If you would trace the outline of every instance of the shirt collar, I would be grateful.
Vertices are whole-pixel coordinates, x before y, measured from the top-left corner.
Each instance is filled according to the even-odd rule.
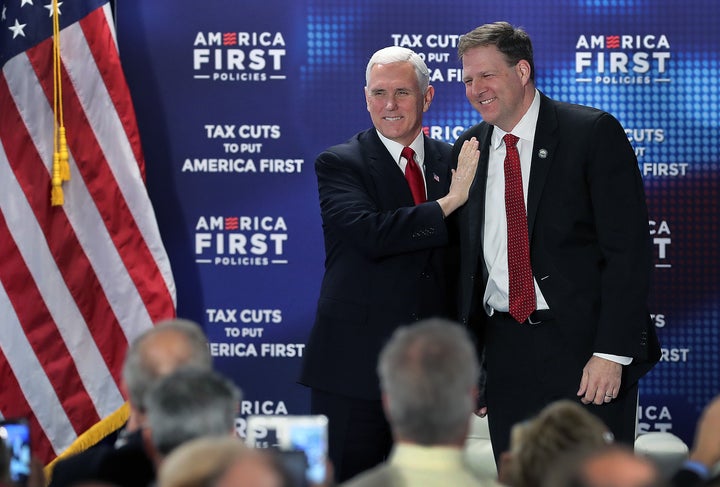
[[[381,141],[391,155],[394,161],[398,162],[400,159],[402,150],[405,146],[399,143],[389,139],[376,130],[377,133]],[[421,130],[409,147],[413,149],[416,155],[416,161],[421,164],[424,159],[424,144],[423,133]]]
[[[533,141],[539,113],[540,103],[540,94],[536,88],[534,98],[530,106],[519,122],[510,132],[523,140],[529,141]],[[507,133],[495,125],[492,135],[491,142],[493,149],[498,149],[503,142],[503,138]]]
[[[453,466],[460,467],[463,463],[463,456],[462,449],[458,447],[444,446],[427,446],[408,443],[400,442],[395,444],[390,456],[390,462],[399,465],[422,465],[428,468],[433,468]]]

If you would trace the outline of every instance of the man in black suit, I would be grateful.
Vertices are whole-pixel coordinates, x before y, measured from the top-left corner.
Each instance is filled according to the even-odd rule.
[[[460,152],[460,161],[454,174],[449,167],[450,145],[429,139],[422,132],[422,114],[430,107],[434,94],[426,65],[417,54],[407,48],[389,47],[375,53],[367,64],[365,97],[374,128],[357,134],[345,143],[329,148],[318,156],[315,165],[318,183],[326,253],[325,269],[315,322],[305,352],[300,382],[312,388],[311,412],[329,417],[329,452],[338,480],[342,481],[383,461],[389,452],[392,442],[390,430],[382,410],[376,365],[380,349],[398,326],[424,318],[450,315],[449,285],[456,277],[448,274],[448,256],[446,251],[450,238],[445,218],[465,202],[478,157],[477,141],[470,141]],[[414,196],[408,179],[414,172],[419,175]]]
[[[460,319],[476,332],[484,348],[486,372],[485,404],[480,404],[479,414],[487,413],[495,457],[507,449],[509,428],[558,398],[576,398],[603,420],[620,442],[634,443],[638,381],[659,359],[660,348],[647,309],[652,259],[643,186],[634,152],[619,122],[607,112],[552,100],[535,89],[532,45],[527,33],[503,21],[478,27],[461,38],[459,47],[467,99],[485,120],[464,133],[455,144],[454,154],[459,155],[463,142],[474,137],[480,142],[480,162],[467,204],[459,212],[461,259]]]

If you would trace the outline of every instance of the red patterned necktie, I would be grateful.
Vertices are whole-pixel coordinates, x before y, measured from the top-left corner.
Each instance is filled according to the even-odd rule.
[[[530,260],[528,229],[526,212],[523,193],[520,159],[516,144],[519,138],[511,134],[507,134],[503,137],[506,147],[506,155],[504,163],[505,189],[505,198],[507,225],[509,288],[509,312],[519,323],[523,323],[535,309],[536,303],[534,285]]]
[[[404,147],[400,156],[407,158],[407,162],[405,170],[405,176],[411,191],[414,201],[416,205],[426,201],[425,188],[422,172],[414,159],[415,152],[409,147]]]

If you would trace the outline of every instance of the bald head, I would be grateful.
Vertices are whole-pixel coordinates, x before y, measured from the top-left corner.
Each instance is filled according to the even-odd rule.
[[[208,370],[212,368],[212,360],[208,349],[206,337],[198,324],[188,320],[176,319],[161,322],[136,339],[130,346],[127,353],[123,369],[123,380],[129,396],[129,400],[133,408],[142,412],[145,408],[144,397],[149,389],[161,378],[173,372],[182,366],[196,367]]]
[[[247,487],[283,487],[288,485],[286,475],[275,457],[265,450],[248,449],[238,438],[224,437],[206,437],[188,441],[180,446],[171,453],[161,465],[158,474],[158,487],[234,487],[240,485]]]
[[[629,450],[622,448],[612,448],[597,454],[587,459],[581,471],[581,475],[589,486],[608,487],[650,487],[659,485],[660,481],[658,473],[654,465],[647,459],[636,456]]]
[[[184,333],[172,328],[168,328],[151,335],[147,337],[139,343],[139,353],[142,359],[143,366],[152,371],[158,377],[166,375],[177,369],[179,366],[187,364],[193,361],[193,356],[194,352],[192,346],[187,337]]]
[[[550,465],[541,483],[541,487],[659,487],[665,485],[655,465],[648,459],[635,455],[631,449],[623,445],[611,444],[603,447],[587,448],[566,452]]]
[[[267,453],[263,452],[255,451],[237,459],[224,473],[218,480],[215,487],[234,487],[238,486],[257,487],[283,487],[286,483],[283,475],[279,470],[277,463]]]

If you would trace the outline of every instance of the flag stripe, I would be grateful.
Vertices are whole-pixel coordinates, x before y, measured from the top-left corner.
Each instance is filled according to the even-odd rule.
[[[22,416],[28,420],[29,424],[34,454],[41,457],[46,457],[52,454],[50,439],[45,432],[45,428],[41,425],[30,404],[26,401],[25,396],[21,387],[3,349],[10,344],[4,339],[10,325],[4,321],[4,326],[0,328],[0,348],[0,377],[2,377],[2,388],[0,388],[0,403],[3,411],[13,410],[5,405],[11,405],[18,411],[23,411]],[[7,297],[4,292],[2,285],[0,285],[0,309],[4,309],[3,303],[7,303]],[[11,411],[8,418],[16,419]],[[31,351],[26,357],[34,357]],[[44,411],[49,409],[45,407],[38,410]],[[22,337],[22,330],[17,334]]]
[[[169,296],[174,305],[175,287],[168,259],[164,248],[156,237],[159,233],[157,222],[144,185],[138,184],[136,168],[141,171],[140,176],[144,181],[144,158],[142,154],[138,131],[130,96],[116,49],[115,36],[111,23],[100,23],[101,17],[93,17],[95,28],[102,31],[101,35],[111,35],[104,45],[113,50],[111,55],[96,50],[99,44],[92,43],[93,51],[78,57],[83,60],[87,54],[98,60],[98,72],[108,89],[107,94],[112,96],[110,101],[119,111],[111,117],[113,125],[99,123],[108,119],[107,114],[87,107],[88,118],[93,125],[99,129],[107,127],[103,133],[98,130],[98,138],[104,144],[112,141],[119,144],[106,151],[106,157],[117,182],[126,198],[128,206],[151,252],[164,280]],[[130,156],[130,152],[138,154],[137,165],[130,165],[125,162]],[[111,18],[110,6],[106,4],[103,9],[106,19]],[[117,138],[118,130],[124,130],[128,138]],[[119,158],[117,154],[124,154]]]
[[[18,250],[6,224],[4,216],[0,213],[0,277],[27,340],[58,397],[66,414],[76,433],[80,433],[100,419],[95,410],[87,408],[90,398],[81,381],[73,361],[56,327],[51,325],[53,320],[36,285],[23,259]]]
[[[73,72],[78,64],[86,67],[82,75],[95,80],[103,89],[92,95],[108,99],[102,103],[112,104],[116,109],[109,113],[96,108],[102,104],[84,102],[88,119],[95,130],[111,171],[126,200],[127,206],[152,258],[149,262],[156,266],[160,274],[157,279],[144,279],[138,284],[140,293],[147,296],[144,301],[169,303],[173,314],[174,309],[175,286],[165,250],[157,236],[159,231],[153,210],[145,186],[139,183],[144,180],[144,164],[138,130],[129,92],[117,54],[114,34],[98,11],[89,16],[92,22],[82,22],[84,36],[76,26],[67,29],[68,36],[88,42],[75,44],[77,62],[73,62],[68,56],[64,57],[69,72]],[[163,309],[153,316],[155,320],[168,316],[168,309]],[[105,38],[105,43],[89,43],[88,39]],[[97,60],[97,65],[84,62],[90,56]],[[97,50],[100,45],[113,50],[105,52]],[[107,4],[104,9],[106,16],[111,16]],[[116,137],[119,131],[124,131],[126,137]],[[133,157],[136,164],[127,164]],[[80,96],[81,102],[86,98]]]
[[[12,131],[15,139],[14,143],[5,145],[7,159],[32,208],[36,219],[39,223],[48,245],[65,282],[94,337],[116,382],[119,382],[119,373],[123,358],[123,348],[117,345],[126,343],[126,339],[91,266],[67,219],[63,208],[51,208],[50,203],[50,177],[47,170],[32,144],[20,114],[11,108],[0,119],[0,133],[8,134]],[[0,79],[0,96],[9,93],[5,79]],[[12,118],[9,112],[14,112]]]
[[[0,191],[0,205],[19,250],[68,348],[72,355],[82,380],[93,401],[95,407],[101,416],[112,413],[124,400],[89,330],[58,269],[42,232],[27,201],[8,164],[2,163],[0,167],[0,178],[4,183],[4,191]],[[5,160],[5,155],[3,151],[0,155],[0,160]]]
[[[110,10],[109,4],[102,9],[98,9],[91,13],[79,22],[90,52],[98,68],[99,73],[114,105],[116,113],[120,115],[120,120],[126,136],[132,147],[134,158],[138,165],[143,181],[145,180],[145,165],[134,110],[132,105],[128,87],[125,82],[119,57],[115,56],[108,56],[107,53],[117,51],[113,34],[107,21],[106,12]]]
[[[150,317],[106,229],[105,223],[81,178],[76,176],[64,185],[66,189],[64,210],[101,283],[107,297],[128,339],[132,339],[153,324],[154,319]],[[25,106],[32,100],[40,100],[33,106],[32,117],[24,119],[33,143],[43,156],[49,173],[52,161],[52,138],[47,135],[52,132],[53,115],[47,102],[44,93],[37,83],[26,83],[27,78],[34,77],[34,72],[26,56],[18,56],[9,62],[9,66],[7,79],[15,102],[18,106]],[[71,174],[79,174],[74,161],[70,153]],[[74,328],[78,325],[70,323],[70,327]],[[21,143],[17,140],[10,143]]]
[[[115,111],[107,109],[113,105],[94,63],[87,63],[88,50],[84,35],[76,24],[63,31],[62,39],[63,53],[70,51],[74,55],[62,57],[70,71],[63,70],[63,92],[66,125],[74,130],[68,130],[68,144],[85,183],[102,214],[114,243],[150,314],[155,320],[173,316],[173,308],[169,289],[165,286],[162,274],[146,243],[127,202],[141,199],[148,202],[144,209],[153,215],[145,188],[138,183],[141,178],[137,164],[126,164],[134,157],[126,138],[117,138],[117,130],[123,130]],[[39,46],[28,51],[29,58],[37,73],[51,61],[51,49]],[[52,83],[45,77],[40,77],[48,99],[52,101]],[[123,162],[111,167],[104,154],[123,155],[117,159]],[[143,191],[140,195],[132,194],[127,199],[123,191],[127,188],[133,192]]]
[[[174,316],[175,285],[144,182],[144,163],[134,112],[119,61],[109,6],[101,0],[77,0],[65,4],[60,13],[63,101],[72,179],[62,184],[66,203],[60,207],[50,207],[49,197],[53,147],[52,52],[47,21],[49,12],[40,2],[7,3],[8,14],[25,25],[25,35],[7,35],[0,28],[0,57],[3,63],[0,78],[0,217],[0,316],[4,317],[0,332],[0,371],[4,375],[0,396],[0,414],[35,417],[38,429],[36,451],[44,462],[49,462],[82,432],[123,404],[118,382],[127,343],[160,319]]]

